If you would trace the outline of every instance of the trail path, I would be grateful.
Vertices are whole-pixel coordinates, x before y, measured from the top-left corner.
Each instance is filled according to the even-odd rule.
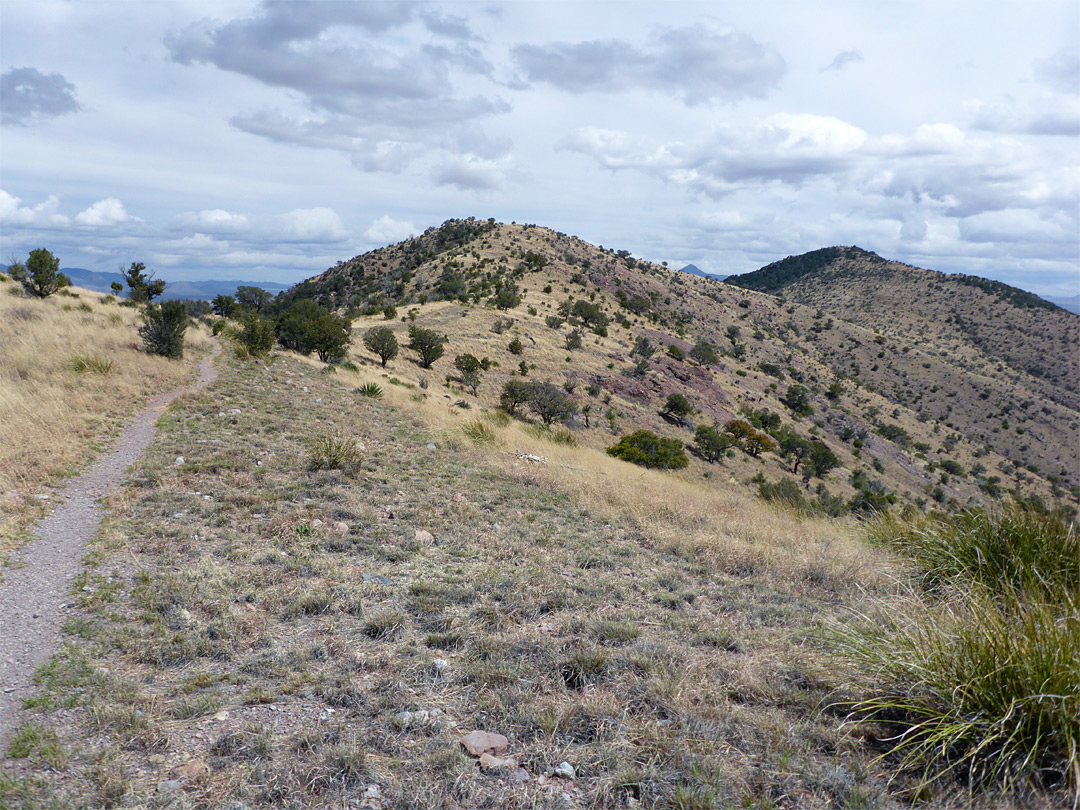
[[[22,701],[33,693],[33,673],[54,654],[60,645],[62,619],[71,599],[72,582],[82,568],[82,550],[97,531],[103,516],[98,500],[115,491],[129,466],[142,456],[153,437],[157,420],[172,401],[182,395],[198,391],[214,380],[218,374],[210,362],[220,353],[220,344],[214,340],[212,353],[199,366],[200,377],[196,383],[156,397],[122,432],[115,449],[101,458],[87,471],[67,484],[60,496],[62,504],[35,527],[35,538],[12,559],[13,567],[4,569],[0,589],[0,760],[5,756],[10,735],[19,724],[18,710]]]

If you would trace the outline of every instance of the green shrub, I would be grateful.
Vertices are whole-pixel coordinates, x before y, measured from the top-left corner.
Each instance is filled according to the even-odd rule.
[[[276,338],[274,326],[270,320],[254,313],[247,313],[242,322],[242,327],[238,335],[238,339],[241,345],[253,356],[261,356],[266,354],[273,348]]]
[[[174,300],[160,304],[148,303],[144,310],[144,323],[138,330],[146,350],[150,353],[176,359],[183,358],[184,334],[189,323],[189,319],[183,302]]]
[[[362,396],[375,399],[381,399],[383,392],[381,388],[377,383],[369,382],[355,390],[362,395]]]
[[[676,440],[662,438],[647,430],[639,430],[633,433],[623,436],[617,444],[607,449],[607,453],[614,457],[649,468],[668,469],[677,469],[687,466],[688,462],[682,443]]]

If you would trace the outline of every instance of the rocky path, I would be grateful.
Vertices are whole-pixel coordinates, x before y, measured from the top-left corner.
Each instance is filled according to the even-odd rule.
[[[116,490],[129,466],[143,454],[153,437],[157,420],[170,403],[179,396],[200,390],[214,380],[218,374],[210,363],[220,351],[220,345],[214,340],[212,354],[200,364],[198,382],[152,399],[144,410],[124,429],[114,450],[101,458],[85,473],[69,482],[60,495],[61,505],[36,527],[34,539],[12,559],[12,567],[5,569],[0,587],[0,759],[4,756],[10,734],[19,726],[18,710],[22,701],[33,693],[33,673],[59,648],[63,616],[71,597],[72,582],[82,568],[82,550],[98,529],[102,516],[98,501]]]

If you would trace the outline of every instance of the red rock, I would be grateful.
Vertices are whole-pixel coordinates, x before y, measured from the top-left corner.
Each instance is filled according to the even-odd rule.
[[[498,756],[507,750],[510,741],[505,736],[480,730],[476,730],[464,736],[459,741],[472,756],[479,757],[485,754],[492,754]]]

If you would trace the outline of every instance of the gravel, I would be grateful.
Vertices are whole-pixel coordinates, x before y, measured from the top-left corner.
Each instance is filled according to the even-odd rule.
[[[114,492],[122,481],[126,470],[144,453],[154,435],[156,422],[167,406],[178,396],[199,391],[218,376],[209,362],[220,352],[220,345],[214,340],[212,354],[200,364],[198,382],[152,399],[147,406],[123,431],[114,450],[101,458],[85,473],[69,482],[59,497],[62,503],[35,528],[33,540],[11,559],[11,567],[4,569],[0,590],[0,754],[6,751],[8,738],[19,724],[18,706],[34,693],[33,675],[60,647],[62,621],[68,609],[73,606],[72,583],[82,569],[82,550],[96,533],[103,516],[98,501]]]

